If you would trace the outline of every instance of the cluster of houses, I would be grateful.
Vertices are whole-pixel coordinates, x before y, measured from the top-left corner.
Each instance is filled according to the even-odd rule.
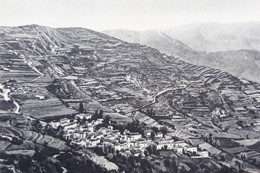
[[[66,140],[70,140],[72,145],[77,145],[82,147],[91,148],[104,148],[109,146],[121,152],[121,154],[127,156],[134,153],[134,155],[139,156],[139,155],[144,156],[146,148],[151,145],[155,145],[157,150],[173,150],[177,155],[182,156],[187,153],[191,157],[209,157],[208,151],[199,151],[196,146],[192,146],[184,141],[174,141],[171,135],[166,134],[163,138],[163,134],[160,132],[158,132],[152,141],[151,136],[152,130],[150,129],[145,130],[144,134],[136,133],[131,132],[127,129],[122,133],[111,126],[103,127],[104,119],[100,118],[95,120],[91,120],[91,115],[83,114],[78,114],[73,121],[67,118],[60,119],[60,121],[49,123],[53,128],[57,128],[62,127],[64,132],[63,136]],[[87,121],[82,124],[78,124],[78,119],[82,119],[84,118],[91,121]],[[96,127],[100,124],[99,128]]]

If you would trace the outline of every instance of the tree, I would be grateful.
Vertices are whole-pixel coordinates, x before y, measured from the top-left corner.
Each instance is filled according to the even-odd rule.
[[[156,145],[152,145],[154,144],[150,145],[147,147],[146,148],[147,152],[151,155],[151,154],[155,154],[157,146],[156,148]]]
[[[149,154],[147,150],[145,150],[144,153],[145,157],[148,157]]]
[[[80,102],[79,107],[79,113],[83,113],[84,111],[83,104],[84,103]]]
[[[101,110],[97,111],[99,110],[96,110],[94,115],[92,117],[93,121],[94,120],[101,118],[102,118],[103,114],[103,111]]]
[[[160,130],[163,134],[163,137],[165,137],[165,135],[166,135],[168,131],[167,127],[164,126],[160,128]]]
[[[99,113],[100,119],[103,115],[103,110],[100,110]]]
[[[84,125],[85,124],[87,119],[85,118],[87,117],[83,117],[83,119],[81,121],[81,125]]]
[[[119,130],[122,135],[125,129],[125,126],[121,125],[123,124],[118,124],[120,125],[117,125],[117,129]]]
[[[158,131],[160,130],[156,127],[152,127],[151,129],[156,133],[160,132]]]
[[[77,121],[78,126],[79,125],[81,121],[81,120],[78,116],[76,119]]]
[[[163,162],[166,169],[167,170],[170,168],[171,164],[170,160],[168,159],[164,160]]]
[[[4,167],[1,167],[0,172],[5,173],[13,173],[13,171],[6,166],[2,166]]]
[[[168,146],[166,145],[164,145],[163,148],[163,150],[167,150]]]
[[[151,109],[147,109],[146,111],[146,115],[150,117],[155,117],[155,110]]]
[[[106,125],[110,125],[110,121],[112,117],[109,115],[107,116],[105,116],[104,121],[104,122]]]
[[[32,163],[32,158],[31,160],[30,156],[26,155],[22,155],[19,157],[19,161],[18,165],[20,170],[26,172],[28,172],[31,167]]]
[[[208,142],[211,143],[213,142],[213,137],[212,133],[209,133],[209,135]]]
[[[151,133],[151,139],[154,140],[155,138],[155,132],[153,130]]]

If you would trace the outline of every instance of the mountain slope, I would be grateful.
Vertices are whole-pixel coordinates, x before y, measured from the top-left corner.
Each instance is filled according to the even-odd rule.
[[[104,32],[104,33],[127,42],[133,43],[137,43],[149,46],[157,49],[164,53],[171,54],[171,55],[184,56],[191,53],[193,54],[197,52],[193,51],[190,47],[175,39],[160,31],[153,30],[145,31],[141,31],[119,30],[107,30],[102,32]]]
[[[243,84],[240,80],[227,73],[222,72],[219,70],[203,66],[197,66],[182,61],[172,56],[168,56],[159,52],[158,50],[139,44],[127,43],[104,34],[82,28],[51,28],[34,25],[29,26],[15,27],[11,28],[7,27],[1,27],[1,78],[4,82],[10,79],[17,81],[16,87],[20,87],[20,83],[30,88],[25,93],[21,93],[18,88],[11,93],[17,101],[22,102],[20,111],[24,114],[43,118],[61,115],[57,110],[37,112],[38,107],[32,107],[34,101],[41,103],[47,104],[47,100],[51,98],[52,104],[61,106],[59,101],[55,100],[55,96],[67,104],[69,114],[72,109],[79,109],[70,101],[76,99],[75,102],[83,99],[89,112],[93,112],[97,109],[104,109],[105,112],[112,113],[116,113],[120,112],[123,115],[130,115],[131,111],[150,104],[154,102],[155,97],[176,89],[187,90],[194,94],[204,94],[200,91],[204,88],[206,93],[213,89],[223,90],[222,81],[227,80],[233,85],[234,82],[238,86]],[[46,102],[37,98],[32,87],[36,87],[39,82],[38,94],[46,98]],[[153,35],[146,35],[146,38],[153,38]],[[48,95],[46,89],[53,94]],[[211,58],[216,55],[210,54]],[[217,84],[208,83],[209,81]]]
[[[105,33],[117,38],[130,42],[138,43],[150,46],[159,50],[164,53],[169,54],[191,63],[220,69],[238,77],[260,82],[260,69],[259,62],[260,52],[258,52],[260,46],[258,46],[260,38],[258,29],[259,25],[254,23],[250,24],[244,23],[246,24],[204,24],[190,25],[162,31],[142,31],[142,32],[122,30],[108,31],[104,31]],[[210,50],[215,51],[211,53],[206,53]],[[224,50],[222,51],[216,51],[218,50]]]
[[[189,62],[194,63],[200,65],[204,65],[218,68],[222,70],[230,73],[238,77],[243,78],[254,81],[260,82],[260,52],[251,50],[240,50],[236,51],[229,51],[219,52],[205,53],[201,53],[200,57],[197,56],[196,61],[194,57],[189,58]]]

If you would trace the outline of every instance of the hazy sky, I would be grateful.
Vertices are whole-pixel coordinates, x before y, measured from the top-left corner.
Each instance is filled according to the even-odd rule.
[[[150,29],[167,28],[178,25],[201,22],[201,23],[210,22],[226,23],[260,21],[260,0],[0,0],[0,25],[5,26],[13,26],[31,24],[36,24],[54,27],[59,27],[78,26],[96,30],[117,29],[144,30]]]

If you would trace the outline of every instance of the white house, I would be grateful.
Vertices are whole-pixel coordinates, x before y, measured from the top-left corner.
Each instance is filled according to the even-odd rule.
[[[129,147],[128,146],[126,143],[117,143],[114,145],[115,149],[115,150],[119,150],[120,152],[121,149],[125,149]]]
[[[176,153],[176,154],[180,155],[184,155],[183,154],[184,149],[181,147],[175,147],[174,150]]]
[[[147,141],[142,141],[138,142],[138,144],[140,148],[144,148],[148,147],[148,145]]]
[[[67,131],[68,129],[72,129],[77,127],[78,125],[75,123],[71,123],[64,126],[64,131]]]
[[[145,130],[144,134],[145,134],[146,137],[150,137],[152,132],[152,130],[148,129],[150,130]]]
[[[113,130],[113,126],[108,126],[107,128],[111,130]]]
[[[142,138],[142,135],[138,133],[130,133],[132,134],[128,135],[128,140],[133,141],[135,141]]]
[[[80,113],[81,114],[77,114],[75,117],[75,118],[79,117],[81,119],[86,118],[87,120],[92,118],[92,116],[88,114]]]
[[[57,129],[60,124],[60,122],[57,122],[53,121],[51,122],[50,123],[51,127],[54,127],[52,128]]]
[[[208,151],[198,151],[198,154],[202,157],[209,157],[209,155]]]
[[[104,120],[105,119],[100,118],[95,121],[98,122],[100,124],[102,124]]]
[[[125,129],[123,133],[124,134],[130,134],[130,131],[126,129]]]
[[[73,134],[69,133],[65,133],[63,136],[66,140],[73,139]]]
[[[174,146],[179,147],[177,146],[181,147],[185,147],[189,145],[183,141],[176,141],[175,143],[174,141]]]
[[[197,147],[190,146],[186,146],[185,148],[184,146],[184,150],[187,152],[189,152],[193,153],[193,152],[197,153]]]
[[[87,132],[75,132],[73,135],[74,138],[78,139],[82,139],[86,138],[87,134]]]
[[[174,140],[172,139],[168,140],[163,140],[159,141],[157,145],[157,149],[161,149],[166,146],[168,150],[169,149],[173,149],[174,145]]]
[[[98,139],[94,139],[89,141],[89,143],[87,143],[87,147],[93,148],[91,147],[97,147],[97,146],[100,142],[100,138]]]
[[[163,133],[162,132],[158,132],[155,137],[160,138],[164,137],[163,136]]]
[[[46,97],[39,95],[34,96],[40,100],[44,100],[45,98]]]

